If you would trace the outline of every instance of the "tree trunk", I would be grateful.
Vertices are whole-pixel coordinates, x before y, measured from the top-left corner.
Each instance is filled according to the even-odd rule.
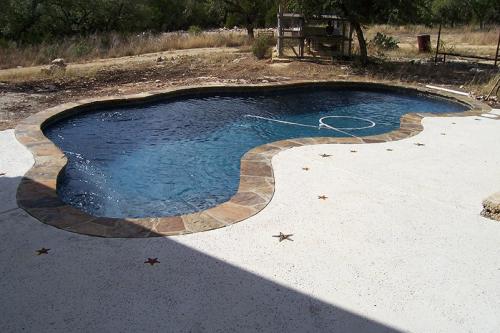
[[[249,39],[253,40],[254,38],[254,28],[252,24],[248,24],[250,25],[247,25],[246,30],[247,28],[247,32]]]
[[[348,19],[351,24],[355,29],[359,45],[360,51],[360,61],[363,66],[368,63],[368,58],[367,45],[360,22],[356,17],[356,16],[351,13],[348,8],[344,2],[340,1],[340,7],[343,13]]]
[[[367,46],[366,42],[360,22],[354,21],[354,23],[351,19],[351,23],[355,29],[358,41],[360,50],[360,60],[362,65],[366,65],[368,61]]]

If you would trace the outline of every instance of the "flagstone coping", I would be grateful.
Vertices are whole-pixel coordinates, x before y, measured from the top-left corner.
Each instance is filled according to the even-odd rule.
[[[282,151],[295,147],[320,144],[365,144],[386,142],[404,139],[415,135],[423,130],[421,120],[425,117],[453,117],[478,116],[491,110],[487,105],[466,97],[443,92],[437,92],[427,88],[411,86],[339,81],[334,82],[316,81],[293,81],[295,82],[249,85],[221,85],[178,87],[126,96],[114,96],[86,99],[53,107],[35,114],[22,121],[16,128],[16,138],[32,152],[35,162],[33,166],[23,178],[18,188],[17,197],[18,205],[41,222],[71,232],[94,236],[116,238],[141,238],[145,237],[179,235],[205,231],[223,227],[245,220],[263,210],[271,200],[274,193],[274,177],[271,162],[272,157]],[[63,152],[43,134],[43,128],[61,119],[85,112],[112,107],[155,102],[183,96],[194,96],[198,94],[290,89],[307,87],[326,87],[380,89],[402,92],[417,92],[427,95],[445,98],[468,106],[469,110],[459,113],[436,114],[428,113],[408,113],[401,117],[400,128],[384,134],[355,138],[318,137],[289,139],[265,144],[251,149],[241,158],[241,171],[239,188],[236,194],[228,201],[209,209],[186,215],[149,218],[111,218],[95,217],[62,202],[56,192],[58,177],[68,161]]]

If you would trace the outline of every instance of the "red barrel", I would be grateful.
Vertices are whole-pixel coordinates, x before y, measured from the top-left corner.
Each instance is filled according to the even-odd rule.
[[[417,36],[418,48],[419,52],[430,52],[431,50],[431,44],[430,35],[426,34],[422,34]]]

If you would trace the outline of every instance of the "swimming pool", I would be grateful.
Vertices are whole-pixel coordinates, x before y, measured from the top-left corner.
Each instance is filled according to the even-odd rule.
[[[439,98],[433,98],[415,93],[374,89],[313,87],[263,92],[215,94],[211,93],[180,97],[142,106],[114,108],[83,113],[57,121],[44,129],[45,135],[64,151],[68,159],[68,164],[59,177],[57,192],[63,201],[94,216],[113,217],[154,217],[180,215],[208,209],[228,200],[237,192],[240,173],[240,159],[251,148],[267,143],[290,138],[336,136],[364,136],[384,133],[399,127],[400,117],[406,113],[419,112],[443,113],[466,111],[466,106]]]

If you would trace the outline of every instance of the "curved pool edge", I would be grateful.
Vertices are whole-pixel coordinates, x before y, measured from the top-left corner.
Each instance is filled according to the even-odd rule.
[[[18,206],[43,223],[71,232],[92,236],[115,238],[138,238],[179,235],[211,230],[227,226],[247,219],[261,211],[269,204],[274,194],[274,178],[271,160],[279,152],[295,147],[320,144],[363,144],[378,143],[401,140],[415,135],[424,130],[421,121],[424,117],[453,117],[476,116],[491,110],[489,106],[470,98],[417,86],[349,81],[291,81],[284,83],[245,85],[220,85],[177,87],[168,89],[125,96],[115,96],[87,99],[64,104],[44,110],[25,119],[15,128],[16,139],[29,149],[33,155],[35,163],[23,178],[18,188],[17,197]],[[265,144],[250,150],[241,158],[239,190],[230,200],[212,208],[198,212],[184,215],[155,218],[128,219],[96,217],[66,204],[59,199],[56,190],[58,176],[68,162],[63,152],[43,134],[43,128],[56,121],[73,115],[106,107],[148,103],[175,97],[205,93],[242,92],[262,90],[275,90],[316,86],[346,88],[376,88],[395,91],[411,91],[444,98],[467,105],[470,109],[464,112],[442,113],[409,113],[402,116],[399,128],[383,134],[356,138],[321,137],[289,139]]]

